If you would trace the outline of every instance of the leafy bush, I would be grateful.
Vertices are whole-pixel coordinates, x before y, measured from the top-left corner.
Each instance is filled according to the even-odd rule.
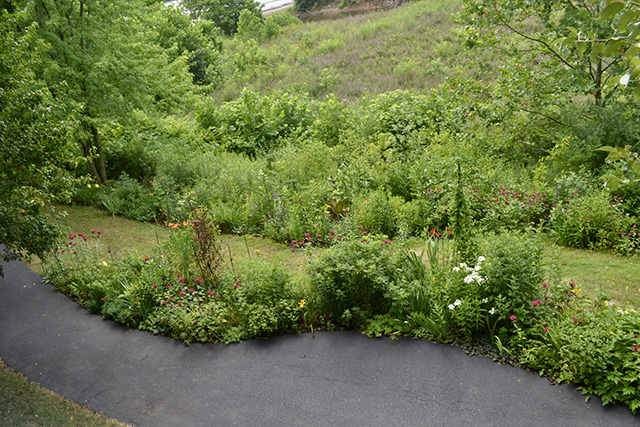
[[[532,306],[531,302],[542,298],[542,284],[545,278],[545,272],[543,262],[543,245],[535,236],[507,233],[491,237],[484,242],[482,251],[486,257],[486,263],[483,267],[483,273],[485,280],[479,283],[477,291],[480,298],[486,298],[490,301],[501,301],[500,313],[507,317],[514,315],[520,319],[526,319],[530,317]]]
[[[610,200],[610,196],[604,192],[598,192],[585,196],[574,192],[573,197],[565,199],[555,206],[551,213],[551,219],[552,233],[558,244],[576,248],[603,249],[611,249],[615,247],[623,231],[624,220],[619,198],[614,195],[614,200]]]
[[[156,202],[149,190],[145,188],[137,181],[132,179],[124,172],[109,193],[102,193],[100,200],[102,206],[112,213],[117,214],[121,214],[129,218],[144,222],[153,220],[158,217],[160,213],[157,208]]]
[[[318,302],[318,310],[328,313],[340,326],[359,328],[371,316],[388,312],[391,307],[391,300],[389,296],[391,285],[400,279],[401,275],[396,266],[397,259],[393,254],[391,242],[363,235],[340,242],[323,253],[319,259],[312,262],[309,268],[312,290]]]
[[[308,132],[314,120],[311,110],[311,104],[303,98],[289,95],[283,95],[274,99],[244,89],[239,100],[227,103],[216,109],[212,103],[205,103],[202,109],[197,113],[197,118],[202,127],[208,131],[207,140],[220,146],[229,151],[255,156],[260,153],[268,152],[282,145],[289,138],[299,138]]]
[[[365,198],[356,205],[357,213],[357,217],[353,219],[367,231],[385,235],[389,237],[394,237],[398,231],[398,213],[404,201],[398,197],[392,197],[387,192],[376,190],[366,194]]]
[[[638,336],[640,329],[640,317],[637,312],[611,309],[605,301],[593,303],[587,300],[576,299],[574,293],[579,294],[579,288],[570,290],[563,304],[556,304],[556,309],[545,318],[543,323],[533,325],[525,331],[526,335],[514,340],[515,349],[522,362],[545,374],[553,376],[556,380],[578,384],[584,394],[594,394],[600,396],[604,405],[616,401],[626,403],[634,414],[640,409],[640,340]]]

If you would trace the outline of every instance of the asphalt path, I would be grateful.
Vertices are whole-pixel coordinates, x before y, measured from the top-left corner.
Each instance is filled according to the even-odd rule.
[[[130,424],[144,426],[535,426],[640,426],[640,416],[634,417],[626,406],[618,405],[601,406],[600,399],[592,397],[589,402],[571,385],[552,385],[547,379],[522,369],[497,364],[487,358],[467,356],[460,348],[413,339],[372,339],[355,332],[327,332],[277,337],[231,345],[217,344],[193,344],[187,347],[178,341],[127,328],[87,312],[55,290],[21,262],[4,263],[5,278],[0,280],[0,356],[7,365],[48,389],[96,411]]]

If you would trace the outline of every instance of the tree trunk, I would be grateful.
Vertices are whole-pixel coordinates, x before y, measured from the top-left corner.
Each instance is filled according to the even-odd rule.
[[[91,143],[90,139],[86,139],[84,143],[81,143],[83,153],[87,163],[87,167],[89,172],[94,178],[98,183],[102,183],[99,176],[92,157],[92,150]]]
[[[97,127],[93,123],[91,126],[91,130],[93,137],[93,146],[95,147],[97,154],[96,160],[98,164],[98,171],[103,184],[108,180],[107,179],[106,169],[104,159],[103,152],[101,144]]]
[[[594,75],[594,80],[595,92],[593,92],[594,99],[597,106],[603,106],[602,93],[602,77],[603,73],[602,66],[602,60],[598,60],[596,65],[596,69]]]

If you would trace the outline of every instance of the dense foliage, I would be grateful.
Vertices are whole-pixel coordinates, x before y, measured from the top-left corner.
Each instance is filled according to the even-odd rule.
[[[46,47],[35,35],[35,26],[19,31],[18,16],[12,16],[0,11],[0,201],[0,240],[5,246],[0,254],[3,260],[24,256],[36,255],[42,257],[54,247],[59,231],[57,226],[50,221],[53,212],[49,205],[50,201],[68,201],[75,177],[70,171],[75,168],[80,160],[74,152],[70,138],[75,131],[77,124],[76,113],[46,90],[46,86],[36,77],[33,70],[40,66]]]
[[[383,14],[304,26],[284,13],[263,19],[249,3],[185,2],[200,19],[195,21],[154,1],[24,1],[2,12],[2,165],[0,169],[4,242],[27,253],[45,254],[56,234],[44,214],[50,196],[73,188],[75,202],[92,204],[140,221],[154,221],[171,229],[169,242],[144,255],[107,256],[100,244],[100,231],[70,234],[50,258],[49,277],[59,289],[73,295],[91,311],[135,327],[187,341],[235,341],[274,334],[337,327],[358,328],[372,335],[401,334],[452,342],[488,343],[499,358],[508,355],[560,380],[580,383],[586,392],[627,403],[634,412],[638,409],[639,324],[637,312],[604,299],[585,299],[578,283],[560,282],[540,243],[544,237],[566,246],[638,256],[640,203],[636,152],[640,149],[640,110],[631,90],[637,86],[635,32],[616,40],[637,18],[635,5],[613,1],[600,10],[590,2],[422,1]],[[217,240],[217,232],[259,235],[309,255],[309,268],[295,277],[283,266],[254,260],[234,261]],[[4,222],[33,231],[34,241],[5,231]],[[422,255],[408,249],[413,238],[429,241]],[[93,181],[72,187],[72,178],[88,175]],[[462,27],[447,18],[455,11]],[[217,8],[230,6],[233,13],[221,14]]]

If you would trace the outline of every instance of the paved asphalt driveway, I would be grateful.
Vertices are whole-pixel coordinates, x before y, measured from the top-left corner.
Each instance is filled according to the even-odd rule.
[[[320,332],[313,335],[284,336],[232,345],[216,344],[197,344],[186,347],[177,341],[127,328],[88,313],[46,284],[21,262],[5,264],[5,278],[0,280],[0,357],[12,368],[60,395],[127,423],[143,426],[538,426],[640,426],[640,416],[634,417],[625,406],[601,406],[598,398],[592,398],[587,405],[582,395],[571,385],[552,385],[548,380],[522,369],[499,365],[486,358],[467,356],[460,348],[412,339],[372,339],[355,332]]]

